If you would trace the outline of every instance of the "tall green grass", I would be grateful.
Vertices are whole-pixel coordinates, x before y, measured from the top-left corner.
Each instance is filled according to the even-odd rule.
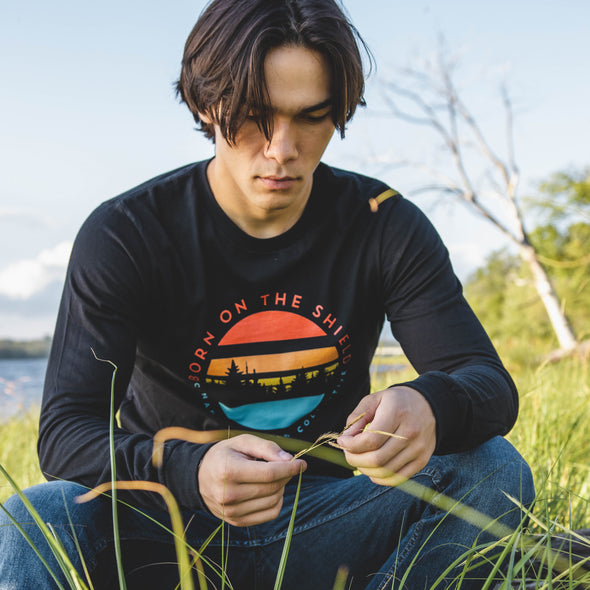
[[[544,514],[560,525],[575,529],[590,528],[590,413],[590,361],[581,359],[566,359],[556,364],[548,364],[535,368],[528,368],[514,375],[520,392],[520,412],[517,424],[507,437],[520,451],[531,467],[537,488],[538,497],[536,510],[538,514]]]
[[[574,564],[555,563],[555,555],[550,552],[550,539],[556,534],[590,526],[590,463],[587,459],[590,443],[586,433],[590,412],[589,396],[590,392],[589,363],[580,359],[566,359],[557,364],[517,370],[513,375],[518,384],[521,396],[520,418],[508,438],[521,452],[533,469],[538,495],[529,530],[520,529],[505,535],[504,539],[490,547],[475,547],[466,553],[462,561],[465,575],[469,575],[469,568],[483,559],[491,560],[497,566],[507,567],[509,580],[504,587],[511,588],[510,583],[523,577],[523,565],[533,557],[544,561],[544,568],[529,574],[538,577],[538,588],[590,588],[590,579]],[[32,412],[0,426],[0,462],[22,488],[42,481],[35,455],[36,415]],[[413,373],[409,368],[405,373],[381,374],[373,386],[376,390],[393,383],[411,378]],[[13,491],[0,480],[0,502],[4,501]],[[342,574],[334,587],[345,587]],[[494,588],[490,579],[483,587]],[[455,588],[461,588],[459,580]]]
[[[36,445],[38,429],[38,409],[36,408],[15,417],[6,422],[0,422],[0,462],[22,489],[44,481],[38,462],[36,450]],[[0,502],[4,502],[13,492],[7,481],[0,477]]]
[[[507,364],[516,383],[520,394],[520,408],[517,423],[507,437],[523,456],[532,469],[538,494],[537,511],[542,511],[561,525],[576,529],[590,527],[590,359],[567,358],[555,363],[517,363],[512,366],[509,357]],[[416,374],[410,367],[399,373],[381,374],[374,380],[373,389],[378,390],[396,382],[412,379]]]

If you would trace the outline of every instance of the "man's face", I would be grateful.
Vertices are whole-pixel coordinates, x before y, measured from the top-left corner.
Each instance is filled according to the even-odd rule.
[[[283,46],[269,51],[265,60],[264,69],[271,107],[273,111],[271,141],[267,140],[255,121],[255,113],[251,113],[237,133],[234,145],[228,144],[220,133],[219,127],[215,124],[216,155],[208,167],[208,176],[215,198],[230,218],[247,233],[262,238],[275,236],[287,230],[300,218],[311,190],[313,174],[334,132],[331,114],[330,75],[325,59],[317,52],[298,46]]]

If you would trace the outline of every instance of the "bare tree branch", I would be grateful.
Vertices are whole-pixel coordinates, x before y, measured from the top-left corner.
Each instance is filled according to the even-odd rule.
[[[513,175],[518,176],[519,174],[519,169],[516,162],[514,144],[514,134],[513,113],[512,104],[506,87],[503,85],[501,89],[502,95],[506,116],[506,130],[507,140],[508,158],[511,170]]]
[[[418,192],[449,195],[466,203],[479,215],[491,223],[518,247],[521,256],[528,264],[534,277],[535,286],[544,304],[555,332],[563,349],[571,349],[576,345],[575,337],[547,274],[536,251],[529,241],[524,225],[524,217],[517,200],[517,190],[520,173],[516,163],[513,133],[514,129],[512,105],[506,88],[502,88],[502,99],[506,130],[507,156],[505,161],[496,153],[480,125],[459,94],[453,78],[456,62],[447,59],[444,45],[441,41],[436,68],[433,74],[408,68],[401,75],[402,82],[383,82],[383,98],[395,117],[411,125],[419,125],[433,130],[443,141],[445,149],[451,158],[458,177],[458,183],[450,178],[447,173],[414,163],[413,167],[424,170],[436,183],[422,185]],[[491,193],[504,205],[507,213],[506,220],[496,214],[485,191],[478,190],[473,180],[473,168],[471,160],[465,155],[465,148],[472,145],[479,156],[478,162],[484,166],[484,179],[492,189]],[[408,102],[410,108],[400,108],[397,98]]]

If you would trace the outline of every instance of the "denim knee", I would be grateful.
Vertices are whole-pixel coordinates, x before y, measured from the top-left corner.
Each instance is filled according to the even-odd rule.
[[[73,513],[78,514],[89,510],[94,511],[95,506],[87,508],[76,502],[76,498],[85,493],[87,489],[76,483],[65,481],[54,481],[36,485],[23,490],[23,494],[44,522],[60,525],[71,521]],[[0,517],[0,523],[4,524],[13,521],[7,516],[8,512],[17,523],[33,523],[33,517],[19,496],[15,494],[4,503],[4,509]]]
[[[82,572],[80,550],[90,571],[96,566],[95,557],[107,544],[107,527],[96,526],[87,526],[89,522],[102,523],[109,523],[108,513],[102,514],[109,505],[104,502],[81,504],[75,503],[75,498],[86,492],[85,488],[74,483],[61,481],[41,484],[24,490],[23,493],[43,522],[50,525],[53,533],[58,536],[75,568]],[[30,512],[19,496],[14,495],[5,502],[0,513],[0,590],[12,588],[33,587],[54,588],[56,578],[63,584],[64,578],[43,533]],[[37,552],[48,565],[44,565]]]
[[[508,441],[501,437],[496,437],[471,450],[453,455],[441,456],[433,459],[442,473],[447,485],[446,491],[455,499],[463,501],[494,518],[500,518],[506,524],[513,527],[518,526],[522,519],[522,507],[528,508],[533,502],[535,497],[533,477],[529,466],[519,453]]]
[[[530,467],[512,444],[505,439],[498,436],[483,444],[474,451],[474,461],[487,465],[486,480],[488,484],[497,487],[526,506],[531,505],[535,497],[534,481]]]

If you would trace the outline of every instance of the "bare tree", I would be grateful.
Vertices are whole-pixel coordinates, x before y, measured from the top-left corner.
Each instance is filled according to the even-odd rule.
[[[447,163],[436,167],[409,161],[405,164],[416,165],[428,174],[432,182],[420,188],[420,192],[449,196],[468,205],[469,209],[493,224],[516,246],[520,255],[530,268],[536,289],[545,307],[561,349],[570,351],[576,347],[576,338],[548,275],[527,235],[523,213],[517,197],[519,172],[514,153],[513,130],[513,108],[506,89],[502,87],[502,106],[506,140],[505,157],[500,157],[459,93],[454,80],[456,61],[449,59],[442,44],[435,63],[420,69],[404,69],[395,81],[382,81],[383,97],[391,113],[397,118],[413,125],[425,126],[437,134],[443,142],[443,152],[451,157],[452,165]]]

